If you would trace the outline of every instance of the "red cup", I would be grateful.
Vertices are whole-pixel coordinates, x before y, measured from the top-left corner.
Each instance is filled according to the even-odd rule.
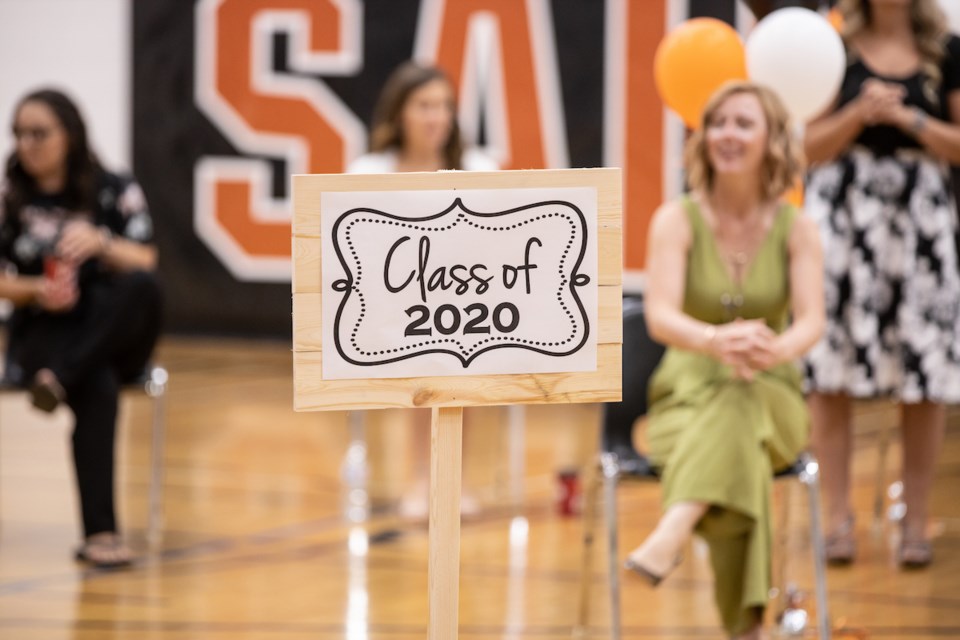
[[[570,516],[578,514],[580,510],[581,492],[579,474],[577,470],[573,469],[564,469],[557,473],[558,488],[557,507],[558,512],[564,516]]]
[[[43,261],[44,277],[52,281],[57,278],[58,271],[62,266],[62,261],[53,256],[45,256]]]

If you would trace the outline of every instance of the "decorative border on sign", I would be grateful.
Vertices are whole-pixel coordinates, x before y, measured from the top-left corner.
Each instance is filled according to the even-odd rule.
[[[585,216],[579,208],[571,202],[560,200],[542,201],[503,211],[486,213],[469,210],[458,196],[449,207],[431,216],[414,218],[399,216],[370,208],[357,208],[344,212],[332,226],[333,248],[347,277],[333,281],[331,286],[334,291],[344,293],[335,315],[333,336],[336,350],[345,361],[358,366],[378,366],[432,353],[448,354],[458,358],[464,368],[483,353],[499,348],[519,348],[554,357],[565,357],[577,352],[586,344],[591,330],[589,318],[575,287],[589,284],[590,276],[579,272],[587,248],[588,232]],[[436,338],[400,348],[365,353],[372,356],[386,356],[373,361],[357,361],[346,354],[341,343],[341,319],[345,308],[352,295],[358,295],[360,310],[356,324],[351,329],[351,342],[359,352],[355,339],[359,327],[366,314],[366,305],[359,284],[363,275],[350,233],[354,225],[360,222],[372,222],[431,232],[448,230],[462,223],[485,230],[510,230],[549,217],[563,217],[571,223],[571,233],[560,261],[560,284],[556,295],[559,303],[569,318],[573,327],[570,337],[562,342],[544,342],[512,339],[506,336],[489,337],[466,350],[457,338]],[[538,215],[527,220],[506,225],[478,224],[467,216],[473,216],[482,220],[490,220],[543,206],[559,206],[568,208],[571,214],[555,213]],[[570,349],[561,352],[542,348],[548,346],[560,346],[576,337],[576,317],[563,301],[564,288],[568,288],[583,324],[583,334],[579,342]],[[584,238],[580,246],[568,280],[563,270],[576,236],[578,222]],[[343,234],[355,268],[355,276],[338,240],[343,222],[355,214],[370,214],[371,218],[354,218],[348,222]],[[443,217],[456,209],[461,211],[447,227],[425,228],[417,224]],[[445,343],[453,343],[459,347],[459,351],[441,347]],[[405,354],[401,351],[417,349],[424,346],[428,348]],[[481,345],[495,341],[502,341],[498,344]]]

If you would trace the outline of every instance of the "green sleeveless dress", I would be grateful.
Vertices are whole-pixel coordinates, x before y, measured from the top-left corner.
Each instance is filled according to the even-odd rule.
[[[761,372],[750,382],[735,378],[730,367],[699,353],[669,347],[651,381],[648,441],[650,458],[662,471],[664,509],[678,502],[695,501],[711,504],[696,530],[708,543],[715,577],[715,596],[724,626],[732,634],[743,633],[758,621],[768,598],[771,569],[771,496],[773,471],[791,465],[807,444],[809,426],[798,367],[789,363]],[[752,264],[748,265],[740,286],[730,276],[711,232],[694,201],[686,197],[683,202],[692,230],[692,244],[688,256],[684,303],[684,313],[708,323],[721,324],[737,318],[762,319],[774,330],[781,333],[788,324],[790,289],[788,266],[788,236],[798,210],[788,205],[781,207]]]

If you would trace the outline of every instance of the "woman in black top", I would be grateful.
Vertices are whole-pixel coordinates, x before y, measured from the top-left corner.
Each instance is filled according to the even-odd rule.
[[[156,341],[160,326],[160,294],[154,274],[158,255],[151,243],[152,223],[141,189],[132,181],[104,171],[88,145],[85,125],[75,105],[59,91],[41,90],[22,98],[15,111],[13,125],[16,148],[7,160],[4,183],[0,189],[0,258],[9,266],[0,276],[0,296],[15,303],[9,327],[5,377],[30,388],[34,406],[51,412],[62,402],[74,412],[73,450],[85,538],[76,557],[99,567],[129,564],[132,554],[118,534],[114,509],[114,449],[119,385],[141,373]]]
[[[935,0],[844,0],[840,3],[849,62],[836,109],[807,126],[805,147],[811,163],[805,209],[819,224],[824,245],[828,325],[825,337],[810,353],[806,367],[813,421],[813,443],[823,467],[828,507],[828,560],[838,563],[851,562],[855,554],[854,517],[849,502],[850,398],[890,397],[901,403],[904,450],[903,473],[906,507],[898,560],[904,567],[922,567],[930,563],[933,553],[926,533],[927,507],[936,456],[945,430],[945,404],[960,401],[960,280],[956,242],[956,215],[945,164],[960,164],[960,41],[947,33],[946,21]]]

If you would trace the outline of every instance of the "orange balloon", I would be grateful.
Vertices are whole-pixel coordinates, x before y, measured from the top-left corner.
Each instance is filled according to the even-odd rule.
[[[844,24],[843,16],[838,8],[834,7],[828,12],[827,17],[828,22],[835,28],[838,33],[842,33]]]
[[[694,18],[683,23],[664,37],[658,46],[654,62],[654,77],[656,86],[661,98],[666,105],[680,116],[689,128],[698,128],[703,108],[711,95],[724,83],[731,80],[743,80],[747,78],[746,62],[743,42],[737,32],[724,22],[711,18]]]

